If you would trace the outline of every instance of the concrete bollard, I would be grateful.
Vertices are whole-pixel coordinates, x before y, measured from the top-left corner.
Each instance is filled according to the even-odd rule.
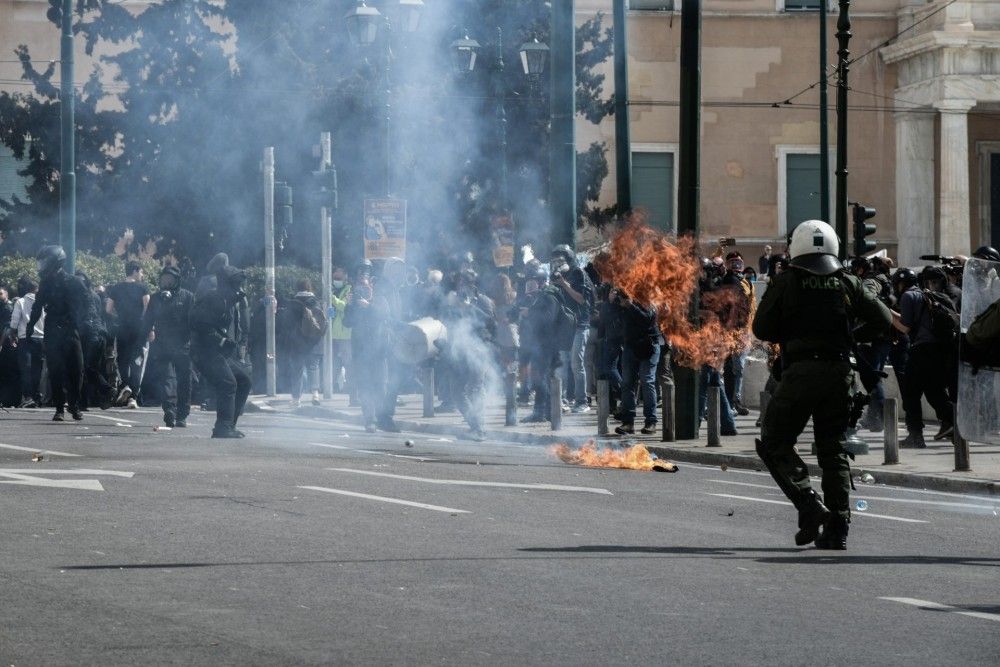
[[[970,452],[969,445],[960,432],[957,421],[957,406],[952,403],[953,413],[953,417],[955,421],[952,439],[954,449],[955,467],[956,472],[971,471]]]
[[[598,436],[605,436],[609,434],[610,400],[610,389],[608,380],[597,380],[597,398],[598,420]]]
[[[507,373],[504,378],[505,400],[505,426],[510,427],[517,425],[516,377],[516,373]]]
[[[720,418],[720,401],[721,387],[709,386],[707,398],[707,447],[721,447]]]
[[[898,419],[898,400],[895,398],[888,398],[884,400],[883,409],[883,417],[884,429],[883,433],[884,443],[884,465],[899,464]]]
[[[662,402],[661,415],[662,433],[661,440],[664,442],[674,442],[676,439],[675,410],[674,393],[675,385],[670,381],[664,381],[661,385],[661,392]]]
[[[562,384],[561,379],[558,374],[554,374],[550,380],[550,422],[552,431],[556,431],[561,428],[562,412]]]
[[[423,418],[431,418],[435,416],[434,404],[435,398],[435,373],[433,367],[428,367],[424,370],[423,379]]]

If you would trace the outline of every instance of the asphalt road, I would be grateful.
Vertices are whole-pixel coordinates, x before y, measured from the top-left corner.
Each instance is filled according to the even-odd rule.
[[[250,415],[242,421],[247,440],[210,441],[211,415],[195,414],[187,431],[153,431],[159,415],[145,410],[90,413],[83,425],[51,423],[48,411],[14,411],[0,417],[0,660],[2,665],[228,664],[569,665],[613,664],[996,665],[1000,654],[1000,500],[873,486],[861,487],[869,509],[855,514],[847,553],[794,547],[794,513],[765,474],[685,465],[675,474],[577,468],[560,463],[541,447],[496,443],[477,444],[428,435],[366,435],[356,425],[284,415]]]

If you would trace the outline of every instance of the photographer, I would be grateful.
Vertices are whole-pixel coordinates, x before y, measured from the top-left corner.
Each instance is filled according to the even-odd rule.
[[[901,389],[908,435],[900,444],[901,448],[926,448],[924,439],[921,397],[925,396],[933,408],[941,425],[939,432],[934,436],[935,440],[949,438],[953,430],[953,410],[947,394],[951,376],[954,372],[954,364],[945,362],[952,357],[945,341],[940,340],[932,325],[930,297],[921,290],[917,275],[910,269],[904,268],[897,271],[893,278],[893,283],[898,300],[898,310],[893,310],[893,328],[909,336],[910,346],[904,383]],[[944,273],[937,269],[941,276],[935,276],[934,285],[938,281],[945,282]]]
[[[587,382],[585,360],[585,353],[590,331],[590,315],[593,308],[595,297],[593,283],[584,271],[577,264],[575,253],[568,245],[559,245],[554,248],[551,255],[552,285],[560,288],[575,305],[576,329],[571,348],[559,351],[563,361],[565,392],[569,398],[569,379],[572,378],[573,400],[572,413],[585,413],[590,411],[587,398]]]

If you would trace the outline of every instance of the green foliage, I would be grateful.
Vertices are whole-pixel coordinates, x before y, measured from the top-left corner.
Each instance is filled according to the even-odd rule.
[[[115,256],[97,256],[81,251],[76,257],[76,269],[85,273],[94,286],[109,286],[124,280],[125,259]],[[15,286],[19,277],[28,276],[37,282],[36,261],[33,256],[13,255],[0,256],[0,286]],[[158,261],[151,259],[136,260],[143,266],[145,281],[151,290],[155,290],[157,280],[161,266]]]

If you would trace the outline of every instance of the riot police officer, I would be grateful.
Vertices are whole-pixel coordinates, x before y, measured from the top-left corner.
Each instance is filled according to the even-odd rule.
[[[753,333],[760,339],[782,345],[782,379],[768,405],[756,449],[775,481],[799,512],[799,530],[794,539],[799,546],[814,542],[823,549],[846,549],[849,518],[850,469],[843,442],[848,424],[853,378],[850,357],[854,342],[887,332],[891,322],[891,312],[854,276],[845,274],[837,257],[840,245],[834,230],[823,221],[806,221],[796,227],[790,239],[790,270],[774,278],[764,295],[753,323]],[[811,487],[807,467],[793,447],[811,416],[813,420],[815,441],[822,477],[823,501]]]
[[[32,331],[44,312],[45,318],[44,344],[53,401],[56,411],[52,421],[64,421],[66,403],[73,419],[79,421],[83,419],[80,409],[83,375],[83,355],[79,330],[89,318],[88,313],[91,303],[87,289],[78,277],[67,274],[64,269],[66,254],[61,246],[51,245],[42,248],[37,256],[40,284],[27,327],[27,331]]]
[[[251,381],[249,373],[239,359],[240,321],[240,306],[245,302],[243,290],[245,274],[234,266],[224,266],[217,273],[217,286],[196,299],[190,315],[194,361],[204,381],[214,389],[216,397],[216,422],[212,434],[212,438],[241,438],[245,435],[234,427],[242,411],[250,391]]]
[[[195,296],[189,291],[180,287],[181,273],[175,266],[167,266],[161,272],[159,278],[159,291],[152,296],[146,313],[144,330],[151,343],[150,358],[151,374],[160,388],[165,426],[184,428],[190,411],[191,394],[190,315]]]

